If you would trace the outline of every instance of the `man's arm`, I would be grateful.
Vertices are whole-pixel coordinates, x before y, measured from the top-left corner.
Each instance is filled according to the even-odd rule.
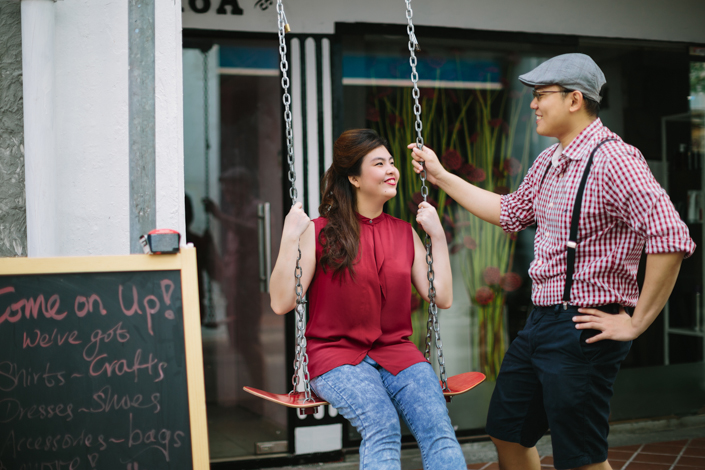
[[[584,315],[572,317],[577,329],[594,329],[601,330],[600,334],[586,340],[586,342],[591,343],[605,339],[620,341],[629,341],[638,337],[651,325],[663,308],[673,289],[684,257],[684,252],[648,254],[647,259],[644,283],[634,314],[630,317],[623,309],[616,315],[605,313],[596,309],[586,308],[578,309]]]
[[[444,169],[435,153],[429,147],[425,146],[420,150],[414,143],[408,146],[412,151],[413,164],[416,174],[421,173],[423,167],[420,162],[424,162],[427,172],[428,179],[431,183],[436,184],[454,200],[469,212],[483,220],[499,226],[500,222],[500,195],[480,188],[465,181],[456,175],[452,174]]]

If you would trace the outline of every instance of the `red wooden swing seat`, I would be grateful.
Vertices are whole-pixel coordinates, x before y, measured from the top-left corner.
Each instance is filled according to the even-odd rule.
[[[299,409],[301,414],[310,414],[315,413],[318,406],[324,406],[329,403],[312,393],[312,401],[305,402],[305,392],[300,392],[281,394],[276,394],[251,387],[245,386],[243,390],[257,397],[291,408],[295,408]],[[486,379],[485,375],[479,372],[468,372],[453,376],[447,379],[448,386],[449,390],[442,392],[449,402],[451,397],[462,394],[476,387]]]

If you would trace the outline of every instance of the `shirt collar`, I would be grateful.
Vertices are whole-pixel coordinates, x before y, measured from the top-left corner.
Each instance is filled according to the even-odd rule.
[[[372,219],[364,216],[356,212],[356,217],[357,215],[358,220],[360,220],[362,224],[369,225],[373,225],[373,226],[381,222],[387,216],[384,212],[377,217]]]
[[[579,160],[585,156],[592,147],[589,145],[585,145],[594,140],[593,137],[597,135],[604,127],[600,119],[596,118],[593,122],[579,133],[564,150],[562,149],[562,155],[571,160]],[[558,148],[562,148],[560,143]]]

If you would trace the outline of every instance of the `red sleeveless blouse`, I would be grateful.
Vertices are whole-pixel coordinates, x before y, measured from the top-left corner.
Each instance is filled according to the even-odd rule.
[[[424,361],[424,356],[408,338],[413,332],[411,321],[411,270],[414,260],[414,243],[412,229],[409,223],[383,213],[372,220],[358,214],[361,227],[358,255],[354,264],[355,278],[354,282],[347,272],[334,278],[332,270],[324,271],[320,264],[323,249],[318,240],[321,229],[328,223],[327,219],[322,217],[314,219],[316,242],[316,271],[308,290],[309,316],[306,332],[310,377],[316,377],[344,364],[357,365],[368,355],[386,370],[395,375],[409,366]]]

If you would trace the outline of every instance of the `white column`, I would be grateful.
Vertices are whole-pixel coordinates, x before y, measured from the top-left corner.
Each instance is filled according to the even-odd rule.
[[[54,45],[55,29],[54,0],[22,0],[21,7],[24,116],[25,146],[25,181],[27,208],[27,234],[28,256],[33,257],[51,256],[55,254],[57,234],[56,179],[54,114]]]

